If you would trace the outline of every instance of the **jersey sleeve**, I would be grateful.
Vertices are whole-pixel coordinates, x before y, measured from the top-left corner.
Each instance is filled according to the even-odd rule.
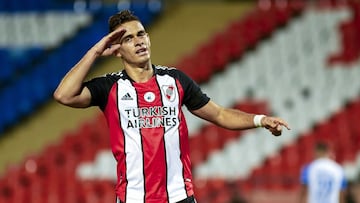
[[[184,73],[183,72],[178,70],[179,78],[180,82],[182,85],[184,89],[184,105],[190,110],[194,110],[198,109],[202,107],[209,102],[210,98],[204,93],[202,91],[200,87],[197,83]]]
[[[307,165],[303,168],[302,168],[300,176],[300,181],[302,185],[308,185],[309,179],[308,181],[308,177],[309,165]]]
[[[91,101],[90,105],[93,106],[99,106],[101,110],[104,110],[106,106],[108,99],[109,93],[112,86],[116,81],[111,75],[105,75],[107,76],[97,77],[92,79],[82,84],[88,88],[91,94]]]
[[[342,190],[346,189],[348,184],[347,181],[344,171],[342,171],[342,175],[341,188]]]

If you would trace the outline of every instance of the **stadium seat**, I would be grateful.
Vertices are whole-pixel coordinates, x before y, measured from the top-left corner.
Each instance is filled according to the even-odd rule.
[[[197,133],[199,134],[193,134],[189,139],[189,146],[191,150],[190,153],[190,157],[192,164],[192,168],[194,168],[196,167],[206,159],[206,155],[204,152],[204,143],[203,145],[204,139],[201,133]]]
[[[355,100],[353,100],[348,103],[347,113],[349,129],[351,131],[352,137],[351,141],[355,148],[356,149],[360,149],[360,125],[358,125],[358,122],[360,118],[360,101],[358,98]]]
[[[2,63],[2,65],[0,69],[0,86],[5,83],[5,81],[9,80],[14,72],[14,67],[11,65],[13,61],[12,62],[9,58],[8,51],[4,49],[0,49],[0,59]]]
[[[212,65],[209,65],[212,67],[213,73],[224,70],[225,67],[227,63],[232,60],[230,50],[231,45],[227,35],[223,32],[219,33],[215,34],[211,41],[212,42],[208,45],[212,48],[209,51],[210,54]],[[240,55],[235,56],[239,58]],[[236,37],[241,37],[239,36],[238,36]]]
[[[302,155],[297,158],[300,158],[299,163],[299,164],[303,165],[308,163],[312,160],[313,160],[314,153],[313,152],[313,147],[316,141],[315,138],[315,133],[313,132],[307,132],[305,133],[300,135],[300,136],[297,141],[299,151],[299,155],[300,154]]]
[[[240,58],[246,49],[246,42],[244,38],[243,38],[241,34],[240,23],[237,21],[235,21],[230,24],[225,32],[227,37],[228,42],[227,44],[229,48],[229,57],[231,60],[235,60]]]
[[[298,146],[296,142],[295,143],[285,146],[282,148],[281,153],[282,160],[281,161],[282,168],[281,170],[283,174],[282,180],[283,178],[282,184],[284,187],[288,189],[297,187],[299,183],[298,180],[300,176],[300,171],[302,166],[299,160],[300,160],[300,153],[299,144]]]
[[[213,56],[211,55],[215,50],[210,47],[206,45],[204,46],[200,46],[195,54],[191,58],[193,63],[191,67],[191,69],[192,70],[186,69],[190,71],[190,75],[193,75],[198,83],[203,83],[209,80],[210,77],[214,70],[212,66]]]
[[[2,112],[1,120],[2,122],[3,128],[6,128],[15,123],[18,118],[18,110],[16,105],[16,95],[14,95],[14,92],[16,92],[13,87],[6,87],[0,94],[2,94],[2,98],[0,102],[2,105],[1,104]]]
[[[278,25],[277,19],[276,17],[275,8],[270,8],[272,9],[264,10],[259,10],[259,11],[255,17],[260,25],[259,25],[261,36],[265,38],[266,37],[270,36],[275,29]]]
[[[246,184],[247,190],[251,190],[256,189],[262,187],[266,184],[266,169],[262,165],[254,168],[253,169],[249,177],[247,180],[243,180],[244,184]]]
[[[217,129],[222,141],[223,145],[223,146],[230,142],[234,141],[240,137],[242,133],[241,131],[228,130],[223,128],[219,128]]]
[[[283,189],[282,178],[283,178],[282,165],[282,156],[281,158],[280,154],[275,154],[275,155],[268,157],[264,164],[265,170],[264,170],[266,175],[265,178],[265,188],[273,190],[276,189]]]
[[[45,71],[40,67],[36,67],[32,72],[31,71],[27,77],[30,82],[30,83],[28,87],[29,91],[31,91],[31,95],[29,98],[31,102],[33,107],[37,107],[44,103],[44,101],[45,101],[50,98],[53,91],[53,88],[50,87],[50,85],[46,85],[48,80],[49,80],[49,73]]]
[[[222,148],[223,143],[222,141],[221,134],[219,134],[218,126],[213,125],[209,125],[205,127],[204,127],[201,132],[201,135],[203,139],[204,151],[204,153],[208,156],[213,152]]]
[[[247,16],[245,16],[244,20],[240,21],[238,25],[241,33],[241,35],[244,39],[244,42],[246,42],[246,46],[248,50],[249,49],[253,48],[261,37],[260,29],[258,23],[255,18],[255,17],[257,13],[254,10],[251,14],[250,12]]]

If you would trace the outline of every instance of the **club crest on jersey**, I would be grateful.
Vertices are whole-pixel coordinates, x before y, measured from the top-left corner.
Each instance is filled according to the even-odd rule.
[[[174,101],[176,96],[175,91],[175,87],[172,85],[165,85],[161,87],[163,88],[162,89],[165,96],[168,100],[172,102]]]
[[[144,97],[145,101],[149,102],[153,102],[155,99],[155,94],[152,92],[146,92],[144,95]]]

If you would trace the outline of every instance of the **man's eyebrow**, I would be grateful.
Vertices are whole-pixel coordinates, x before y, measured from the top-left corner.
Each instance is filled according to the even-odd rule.
[[[119,40],[120,44],[124,39],[131,37],[132,35],[133,34],[129,34],[125,35],[125,33]]]
[[[119,39],[119,43],[122,43],[124,39],[125,40],[127,38],[133,37],[135,35],[130,33],[129,34],[125,34]],[[146,33],[146,31],[144,30],[140,30],[135,34],[137,35]]]

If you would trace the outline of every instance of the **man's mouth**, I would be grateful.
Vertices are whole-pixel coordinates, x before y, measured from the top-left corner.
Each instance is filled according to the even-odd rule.
[[[136,53],[137,54],[141,54],[145,52],[147,52],[147,48],[141,48],[137,50]]]

